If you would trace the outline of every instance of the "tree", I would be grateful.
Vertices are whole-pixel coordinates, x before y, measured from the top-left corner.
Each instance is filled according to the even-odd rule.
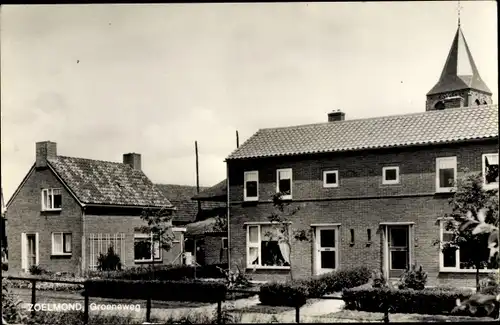
[[[151,208],[147,208],[142,211],[141,218],[148,224],[139,228],[142,233],[152,234],[152,241],[147,246],[150,250],[152,260],[151,263],[153,266],[153,271],[154,273],[155,254],[154,254],[156,246],[160,250],[169,251],[172,247],[175,236],[172,230],[173,227],[172,222],[172,214],[171,210],[164,207],[159,209]],[[144,248],[144,242],[138,242],[136,247],[140,248]]]
[[[456,181],[456,190],[449,202],[452,209],[451,214],[444,214],[447,221],[445,225],[445,229],[453,234],[450,241],[440,243],[442,246],[442,251],[453,251],[460,248],[461,256],[460,262],[465,264],[465,266],[473,266],[476,270],[476,287],[478,292],[480,288],[479,270],[485,266],[493,269],[498,267],[498,228],[494,225],[498,224],[498,189],[492,189],[491,190],[483,188],[483,177],[479,174],[469,174],[465,169],[465,176]],[[484,247],[490,247],[489,252]]]
[[[274,240],[283,245],[286,250],[288,250],[288,262],[290,269],[290,277],[293,281],[292,250],[294,242],[310,241],[311,236],[310,230],[298,230],[291,227],[291,219],[300,209],[300,207],[291,208],[290,202],[283,200],[283,193],[276,193],[273,197],[273,204],[274,210],[268,218],[271,222],[271,231],[269,231],[265,234],[270,240]]]

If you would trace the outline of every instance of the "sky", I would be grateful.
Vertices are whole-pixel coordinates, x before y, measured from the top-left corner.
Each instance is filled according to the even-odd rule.
[[[1,65],[1,172],[4,195],[7,201],[31,167],[35,158],[35,141],[56,141],[59,155],[121,162],[123,153],[134,152],[142,154],[142,169],[154,183],[196,185],[194,141],[198,141],[200,186],[212,186],[226,177],[226,166],[224,160],[236,147],[236,130],[239,134],[241,144],[260,128],[327,122],[327,112],[339,109],[350,119],[419,112],[425,111],[425,95],[438,80],[457,28],[457,2],[410,2],[195,4],[165,4],[145,5],[123,4],[2,6],[0,15]],[[498,58],[496,1],[468,1],[461,3],[461,26],[482,78],[494,93],[493,101],[498,104]]]

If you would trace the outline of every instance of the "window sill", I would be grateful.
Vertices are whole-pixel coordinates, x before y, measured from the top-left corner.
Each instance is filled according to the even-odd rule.
[[[261,270],[290,270],[290,266],[247,266],[247,270],[254,270],[252,269]]]
[[[339,184],[323,184],[323,188],[338,188],[339,186]]]
[[[62,211],[62,208],[57,208],[59,209],[41,209],[41,212],[58,212]]]
[[[248,197],[244,197],[243,201],[246,202],[256,202],[260,199],[258,197],[252,198]]]
[[[384,182],[380,185],[385,186],[397,185],[401,185],[401,184],[398,180],[398,182]]]
[[[436,189],[435,193],[438,194],[447,194],[456,192],[456,188],[445,188],[443,189]]]
[[[445,269],[441,268],[439,271],[441,273],[476,273],[476,269]],[[480,268],[479,273],[488,273],[495,272],[498,270],[492,269],[481,269]]]
[[[149,264],[154,263],[155,264],[159,263],[157,264],[163,263],[163,260],[161,259],[155,259],[153,263],[153,261],[154,260],[134,260],[134,263],[137,264]]]

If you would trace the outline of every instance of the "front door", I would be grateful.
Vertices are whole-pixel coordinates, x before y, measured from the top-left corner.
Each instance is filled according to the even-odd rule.
[[[409,226],[388,226],[388,255],[389,261],[389,277],[399,277],[409,266],[410,261],[409,242]]]
[[[315,256],[316,262],[316,274],[318,275],[336,270],[338,267],[338,227],[316,227],[315,236],[315,240],[316,252]]]
[[[27,249],[26,247],[27,255],[27,269],[29,270],[32,265],[37,265],[36,260],[37,262],[36,255],[36,235],[34,234],[28,234],[26,235]]]

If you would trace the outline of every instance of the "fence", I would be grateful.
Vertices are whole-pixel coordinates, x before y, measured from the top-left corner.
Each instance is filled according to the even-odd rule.
[[[43,279],[31,277],[20,277],[4,276],[3,279],[26,281],[31,282],[32,286],[31,291],[31,303],[34,307],[36,303],[36,282],[60,283],[80,285],[84,286],[83,294],[84,300],[83,320],[84,324],[88,324],[89,314],[89,296],[85,287],[85,282],[64,280],[48,279]],[[146,322],[151,322],[151,317],[152,302],[149,297],[146,301]],[[260,292],[254,290],[234,289],[227,289],[228,294],[234,293],[257,294]],[[222,300],[217,301],[217,323],[222,324]],[[295,306],[295,322],[300,324],[300,310],[301,306]],[[385,311],[383,321],[385,323],[389,323],[389,308],[388,305],[384,308]],[[323,299],[342,300],[341,297],[326,296],[318,299]],[[30,314],[34,315],[36,311],[33,307]]]

